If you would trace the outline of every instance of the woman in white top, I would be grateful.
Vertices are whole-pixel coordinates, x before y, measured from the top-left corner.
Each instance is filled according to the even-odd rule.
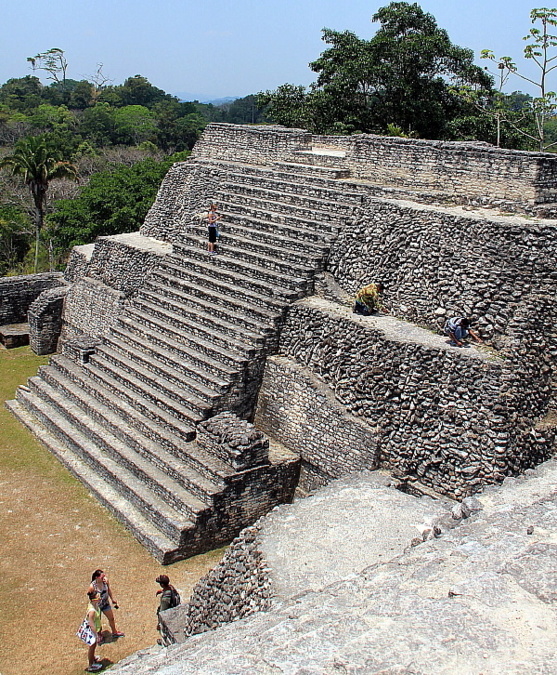
[[[116,609],[118,609],[118,603],[113,597],[108,580],[105,574],[102,570],[98,569],[93,572],[91,583],[89,590],[98,592],[100,596],[100,611],[105,614],[109,622],[113,638],[125,637],[124,633],[117,630],[111,602]]]

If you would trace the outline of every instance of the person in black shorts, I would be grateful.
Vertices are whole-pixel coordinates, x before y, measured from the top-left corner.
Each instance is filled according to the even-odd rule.
[[[208,251],[213,254],[216,254],[215,245],[217,240],[218,234],[217,224],[221,217],[217,212],[217,207],[214,203],[210,205],[210,209],[207,217],[208,221]]]

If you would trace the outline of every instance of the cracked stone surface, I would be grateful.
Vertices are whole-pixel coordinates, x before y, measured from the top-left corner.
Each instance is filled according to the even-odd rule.
[[[362,673],[387,674],[543,675],[557,672],[556,644],[557,552],[557,461],[551,460],[529,475],[489,489],[479,498],[485,508],[445,535],[409,549],[385,563],[373,564],[361,572],[316,590],[310,590],[282,600],[269,612],[257,614],[219,629],[190,638],[183,645],[135,655],[112,671],[116,673],[179,675],[194,673],[200,675]],[[316,499],[314,517],[317,523],[324,509]],[[339,553],[345,544],[338,540]],[[312,526],[307,513],[307,527]]]

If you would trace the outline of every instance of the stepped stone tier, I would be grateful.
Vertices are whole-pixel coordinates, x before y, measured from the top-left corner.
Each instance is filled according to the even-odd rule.
[[[501,150],[482,143],[447,143],[371,136],[315,137],[301,129],[213,124],[208,127],[188,160],[172,166],[139,233],[107,237],[73,250],[60,294],[36,300],[32,341],[54,345],[61,296],[64,304],[57,355],[17,395],[10,407],[164,563],[225,543],[277,503],[291,500],[301,467],[300,486],[308,489],[358,470],[386,467],[408,491],[434,491],[459,499],[548,459],[555,447],[556,271],[557,230],[555,196],[557,156]],[[351,294],[372,280],[384,280],[390,316],[358,317],[350,313]],[[452,347],[439,333],[447,317],[472,315],[488,346],[482,349]],[[217,255],[206,251],[206,212],[213,201],[222,217]]]

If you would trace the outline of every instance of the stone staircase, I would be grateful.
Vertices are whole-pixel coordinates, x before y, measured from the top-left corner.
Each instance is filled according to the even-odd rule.
[[[312,292],[313,276],[323,268],[331,240],[360,197],[349,193],[340,203],[335,196],[334,182],[345,174],[332,168],[280,163],[272,170],[231,164],[217,196],[222,222],[217,255],[206,252],[206,225],[193,227],[151,273],[104,340],[83,364],[76,361],[69,349],[51,359],[8,406],[135,535],[163,564],[198,553],[230,540],[243,527],[285,496],[280,487],[268,488],[257,513],[247,504],[266,470],[280,480],[280,461],[239,471],[195,442],[198,424],[227,409],[246,419],[252,415],[266,355],[274,350],[286,306]],[[226,511],[238,498],[245,516],[235,520]]]

